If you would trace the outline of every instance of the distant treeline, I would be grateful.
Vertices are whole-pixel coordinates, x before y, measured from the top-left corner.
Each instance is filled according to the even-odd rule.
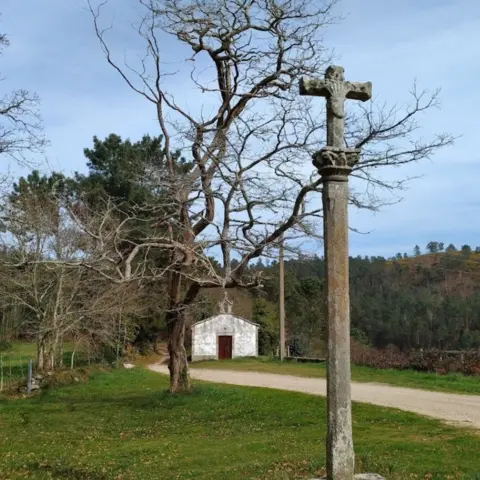
[[[473,349],[480,348],[480,256],[478,247],[475,252],[466,244],[458,250],[450,244],[445,251],[443,242],[430,242],[426,249],[432,253],[422,255],[417,245],[412,255],[400,254],[389,259],[381,257],[360,257],[350,258],[350,283],[352,335],[359,343],[382,349],[389,346],[394,346],[403,351],[415,349],[438,349],[442,350]],[[325,337],[325,322],[323,309],[324,277],[325,268],[323,259],[317,257],[287,261],[285,282],[288,340],[293,352],[300,355],[321,354]],[[275,262],[266,266],[260,262],[255,266],[264,270],[267,278],[264,296],[260,295],[254,299],[254,304],[265,303],[276,306],[278,302],[278,266]],[[256,314],[256,320],[261,322],[263,316]]]

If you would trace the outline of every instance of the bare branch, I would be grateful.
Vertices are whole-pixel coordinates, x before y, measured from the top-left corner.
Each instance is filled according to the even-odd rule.
[[[43,129],[42,120],[38,108],[40,101],[37,95],[24,89],[18,89],[8,93],[0,94],[0,156],[8,157],[21,164],[28,163],[28,154],[42,152],[47,143],[43,133]],[[8,37],[4,34],[0,33],[0,56],[2,53],[2,49],[9,46],[9,42]],[[4,79],[0,76],[0,82]]]

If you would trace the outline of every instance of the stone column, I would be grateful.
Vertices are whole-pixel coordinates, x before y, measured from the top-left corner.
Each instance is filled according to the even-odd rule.
[[[372,87],[371,82],[345,82],[343,66],[329,66],[326,71],[324,79],[300,79],[300,95],[322,96],[326,98],[327,134],[327,146],[314,155],[314,162],[323,180],[324,243],[325,247],[326,279],[325,306],[328,329],[327,401],[328,415],[327,452],[327,480],[377,479],[382,477],[372,474],[354,475],[354,455],[352,435],[350,349],[349,273],[348,268],[348,177],[360,154],[360,150],[345,148],[344,132],[345,128],[345,99],[364,101],[371,99]]]
[[[350,381],[351,377],[350,360],[350,323],[349,290],[348,239],[348,176],[359,157],[359,150],[334,147],[326,147],[315,155],[314,163],[323,179],[324,242],[326,271],[325,312],[328,323],[327,401],[328,419],[327,450],[327,480],[354,480],[354,453],[352,437],[352,423]]]

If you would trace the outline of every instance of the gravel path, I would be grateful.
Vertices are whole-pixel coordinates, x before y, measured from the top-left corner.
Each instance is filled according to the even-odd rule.
[[[480,429],[480,396],[450,394],[417,389],[404,388],[374,383],[352,383],[352,397],[353,401],[368,403],[386,407],[395,408],[442,420],[452,424]],[[318,378],[297,377],[293,376],[267,373],[224,370],[190,369],[191,376],[199,380],[236,385],[262,387],[302,392],[317,395],[326,396],[326,380]],[[168,369],[165,365],[155,364],[148,367],[152,371],[168,375]]]

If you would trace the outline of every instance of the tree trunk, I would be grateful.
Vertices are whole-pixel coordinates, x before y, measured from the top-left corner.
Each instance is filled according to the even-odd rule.
[[[180,310],[176,310],[167,316],[167,323],[169,338],[168,346],[169,356],[169,362],[168,366],[170,373],[170,393],[176,393],[189,390],[191,385],[186,350],[184,345],[185,335],[185,317],[184,312]]]
[[[59,340],[58,345],[58,365],[60,369],[63,369],[64,365],[64,346],[63,339],[62,336]]]
[[[70,369],[72,370],[74,369],[74,365],[75,349],[77,347],[74,347],[72,354],[71,352],[71,356]]]
[[[43,336],[39,335],[37,338],[37,370],[40,371],[44,371],[45,367],[45,340]]]
[[[62,352],[62,340],[58,332],[54,332],[53,334],[48,336],[48,342],[44,342],[48,345],[48,354],[44,362],[44,366],[46,370],[51,371],[55,371],[58,366],[62,367],[63,363],[61,358]],[[47,350],[47,348],[44,349]]]
[[[51,347],[49,351],[47,368],[49,372],[50,370],[52,373],[55,369],[55,351],[53,347]]]
[[[170,271],[168,282],[169,309],[166,316],[166,320],[168,335],[169,366],[170,376],[170,393],[176,393],[189,390],[191,386],[186,350],[184,343],[185,339],[186,317],[186,308],[195,298],[199,291],[199,285],[190,286],[184,298],[181,298],[182,292],[182,266],[183,252],[173,252],[172,257],[172,264],[177,266]]]

